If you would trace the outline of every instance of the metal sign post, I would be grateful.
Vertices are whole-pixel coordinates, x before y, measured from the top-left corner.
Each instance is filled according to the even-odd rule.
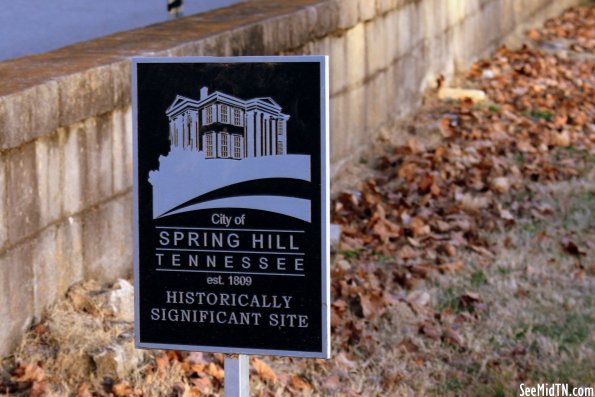
[[[249,397],[249,360],[247,355],[239,354],[241,355],[226,355],[224,362],[225,378],[224,383],[225,397]]]

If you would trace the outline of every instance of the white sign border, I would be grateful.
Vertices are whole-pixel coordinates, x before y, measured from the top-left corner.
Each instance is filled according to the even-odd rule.
[[[134,331],[135,344],[136,348],[159,349],[166,349],[234,354],[269,355],[316,358],[330,358],[331,353],[330,332],[330,240],[329,229],[330,219],[329,214],[330,192],[329,137],[330,130],[329,125],[329,57],[324,55],[309,55],[305,56],[250,56],[228,57],[132,57],[132,110],[133,132],[133,214],[134,236],[134,266],[135,306]],[[321,93],[320,91],[321,121],[320,120],[321,134],[321,235],[322,239],[321,246],[321,285],[322,347],[321,351],[296,351],[269,349],[257,349],[229,347],[151,343],[140,342],[140,319],[139,268],[139,253],[138,176],[138,106],[137,65],[145,63],[295,63],[297,62],[315,62],[320,64]]]

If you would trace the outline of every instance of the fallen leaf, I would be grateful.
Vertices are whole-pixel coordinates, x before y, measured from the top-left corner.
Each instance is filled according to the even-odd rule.
[[[444,338],[446,342],[462,347],[464,343],[463,338],[457,331],[450,327],[446,327],[445,331],[444,332]]]
[[[490,201],[488,197],[484,196],[474,195],[469,193],[465,193],[458,197],[458,201],[460,202],[461,208],[472,213],[476,213],[485,208],[489,205]]]
[[[397,253],[398,257],[402,259],[408,259],[417,257],[420,254],[408,245],[404,245]]]
[[[466,301],[467,302],[480,302],[481,300],[480,294],[475,292],[467,291],[462,295],[462,299]]]
[[[191,381],[192,383],[200,393],[204,393],[208,394],[211,390],[213,385],[211,379],[205,376],[204,377],[192,378]]]
[[[348,358],[345,352],[340,352],[335,358],[335,362],[339,364],[341,366],[350,368],[354,369],[358,367],[358,363],[355,360]]]
[[[154,358],[157,365],[158,373],[163,377],[164,377],[166,373],[169,366],[169,359],[167,355],[166,354],[162,354]]]
[[[439,124],[439,130],[443,137],[446,138],[450,138],[454,136],[455,132],[453,128],[452,128],[450,124],[451,122],[449,118],[445,117],[444,117],[440,119]]]
[[[419,290],[415,290],[417,291],[413,291],[407,296],[407,300],[411,303],[421,307],[425,306],[429,303],[431,298],[429,294],[425,291]]]
[[[82,383],[77,389],[76,393],[76,397],[92,397],[92,395],[89,390],[89,385],[88,387],[87,383]]]
[[[224,378],[224,369],[223,369],[216,364],[214,363],[209,363],[204,370],[206,373],[210,375],[219,380],[223,380]]]
[[[47,333],[48,331],[48,330],[47,326],[41,323],[40,323],[36,325],[33,330],[36,335],[41,336]]]
[[[458,261],[442,264],[437,266],[440,271],[445,272],[456,272],[462,269],[463,269],[464,265],[463,261]]]
[[[38,363],[29,363],[31,364],[24,365],[22,364],[15,370],[13,375],[17,381],[22,382],[30,381],[37,382],[42,382],[45,378],[45,371],[40,367]]]
[[[441,334],[438,328],[432,324],[428,322],[423,322],[419,327],[419,332],[424,335],[425,335],[432,339],[439,339],[441,335]]]
[[[45,382],[33,382],[33,384],[29,392],[29,397],[40,397],[44,395],[45,395],[46,390],[46,386]]]
[[[411,222],[410,227],[415,238],[416,237],[424,235],[425,235],[430,233],[430,227],[427,225],[425,223],[422,219],[418,217],[414,217]]]
[[[476,319],[472,316],[472,315],[466,312],[461,312],[456,315],[454,321],[455,324],[460,324],[472,322]]]
[[[301,391],[310,390],[312,389],[312,387],[308,382],[304,381],[301,377],[297,375],[293,375],[291,378],[291,386],[296,389]]]
[[[335,375],[332,375],[325,380],[322,385],[322,388],[328,391],[335,391],[340,388],[341,383],[340,380],[339,376]]]
[[[491,185],[494,190],[499,193],[503,193],[507,192],[510,188],[510,182],[508,178],[504,177],[497,177],[492,180],[492,184]]]
[[[514,216],[512,214],[509,210],[501,208],[500,204],[499,206],[498,204],[498,211],[500,218],[504,219],[505,220],[511,221],[515,220]]]
[[[529,39],[537,41],[541,36],[538,30],[536,29],[531,29],[526,33]]]
[[[570,146],[572,141],[571,140],[570,135],[567,130],[563,130],[560,132],[552,132],[550,142],[552,146],[562,147],[566,147]]]
[[[201,352],[189,352],[185,360],[191,364],[195,364],[204,363],[206,362],[204,356],[205,355]]]
[[[112,390],[113,393],[118,397],[124,397],[128,396],[132,394],[133,390],[130,385],[126,382],[121,382],[113,385]]]
[[[276,382],[277,378],[277,375],[269,365],[263,361],[257,358],[252,358],[252,365],[259,377],[265,381],[270,382]]]
[[[433,185],[434,183],[434,177],[431,175],[427,174],[426,173],[419,184],[419,188],[418,189],[421,194],[424,194],[428,192]]]
[[[469,247],[474,251],[480,254],[492,258],[490,257],[494,257],[494,254],[485,248],[480,246],[472,245]]]
[[[371,292],[367,291],[363,291],[358,293],[360,300],[364,317],[369,319],[373,319],[377,317],[385,311],[386,305],[384,298],[382,293],[373,291]]]
[[[410,353],[419,351],[419,346],[410,338],[405,338],[399,343],[398,347]]]
[[[191,371],[196,373],[200,373],[204,372],[207,365],[207,363],[202,363],[198,364],[194,364],[190,365],[190,369]]]
[[[583,256],[585,256],[587,253],[583,250],[572,240],[567,237],[566,237],[562,239],[561,243],[565,251],[570,254],[578,257]]]

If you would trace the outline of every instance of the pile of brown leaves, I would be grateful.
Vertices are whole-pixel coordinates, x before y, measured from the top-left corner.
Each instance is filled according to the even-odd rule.
[[[568,10],[559,17],[547,21],[542,29],[533,29],[528,32],[528,37],[541,45],[550,45],[561,44],[561,42],[569,42],[569,48],[574,51],[579,52],[590,52],[592,55],[595,51],[595,8],[591,7],[575,7]]]
[[[594,64],[570,62],[525,47],[517,51],[500,48],[492,59],[476,63],[467,75],[469,83],[485,91],[491,102],[475,104],[469,100],[453,103],[437,103],[429,105],[429,112],[433,114],[437,130],[442,134],[443,144],[428,149],[411,139],[408,145],[397,147],[378,162],[383,175],[368,180],[360,191],[342,193],[334,204],[332,219],[343,226],[344,239],[342,245],[343,251],[381,254],[397,266],[405,266],[416,272],[415,268],[435,268],[446,271],[460,269],[457,253],[462,249],[470,249],[490,256],[489,246],[481,236],[503,223],[515,221],[515,211],[528,210],[521,202],[508,202],[508,209],[504,204],[514,191],[522,190],[526,182],[551,182],[576,177],[589,161],[595,146],[595,72]],[[584,153],[584,163],[577,163],[576,156],[566,156],[569,151]],[[539,213],[548,209],[530,208]]]
[[[491,232],[513,224],[520,215],[541,219],[552,213],[550,206],[532,200],[528,185],[533,182],[546,183],[565,180],[581,175],[593,163],[595,144],[595,63],[561,59],[552,54],[525,46],[517,51],[499,48],[492,58],[476,63],[467,74],[465,84],[486,93],[488,101],[474,104],[470,99],[453,102],[430,101],[423,107],[442,139],[438,146],[426,148],[412,137],[406,145],[395,147],[378,160],[379,176],[367,180],[359,190],[341,193],[332,207],[332,221],[341,225],[343,234],[338,262],[333,271],[332,325],[335,341],[343,352],[357,346],[359,354],[370,354],[378,345],[369,331],[378,325],[373,321],[389,307],[404,301],[416,312],[424,311],[427,320],[419,324],[419,334],[464,348],[465,343],[457,328],[483,310],[482,297],[472,292],[466,292],[457,299],[463,313],[435,312],[422,304],[427,300],[393,295],[396,285],[410,288],[433,272],[457,272],[465,266],[461,253],[472,251],[480,255],[486,264],[493,258],[493,250],[486,236]],[[595,20],[594,8],[584,7],[569,10],[562,18],[548,22],[544,31],[532,31],[531,36],[548,37],[569,24],[564,37],[571,39],[585,51],[593,51],[592,27]],[[414,353],[418,348],[410,341],[400,347]],[[419,126],[412,125],[407,129],[414,132]]]

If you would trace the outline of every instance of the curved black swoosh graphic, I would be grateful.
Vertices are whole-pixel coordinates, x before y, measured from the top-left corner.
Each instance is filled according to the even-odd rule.
[[[310,199],[309,191],[311,188],[311,183],[303,180],[290,178],[263,178],[234,184],[223,187],[198,196],[187,201],[179,205],[160,215],[159,217],[167,215],[175,211],[188,206],[211,200],[229,197],[261,195],[276,196],[293,197],[306,199]],[[279,187],[282,187],[282,191],[280,191]]]

